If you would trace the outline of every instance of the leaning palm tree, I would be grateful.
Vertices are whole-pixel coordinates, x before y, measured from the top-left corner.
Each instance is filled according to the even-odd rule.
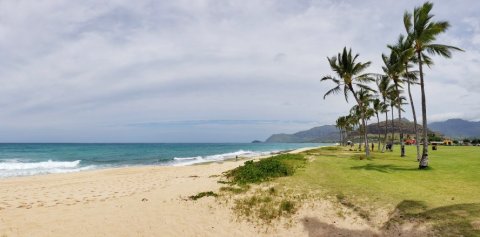
[[[407,99],[405,97],[401,95],[403,92],[402,90],[398,91],[395,88],[393,91],[392,89],[388,95],[389,101],[389,106],[391,107],[391,111],[392,119],[391,117],[392,129],[392,143],[394,142],[395,138],[395,127],[394,120],[395,122],[394,115],[394,108],[396,108],[398,112],[398,130],[402,132],[401,113],[405,111],[401,108],[405,103],[403,102]],[[400,143],[404,143],[401,140]],[[402,139],[402,137],[399,138]]]
[[[362,108],[357,105],[356,105],[352,107],[350,112],[355,116],[358,117],[360,117],[362,113],[364,113],[366,118],[366,121],[370,120],[375,114],[375,113],[374,109],[373,109],[368,106],[366,106]],[[368,126],[367,122],[364,126],[363,124],[358,124],[358,126],[357,130],[359,134],[364,134]],[[365,149],[370,149],[366,139],[363,136],[363,140],[362,142],[362,137],[360,137],[359,146],[361,150],[362,145],[365,145]]]
[[[418,84],[417,80],[418,80],[416,76],[412,74],[407,76],[404,79],[404,81],[407,85],[408,94],[412,112],[413,119],[414,121],[414,125],[415,141],[417,157],[417,161],[420,161],[421,158],[419,138],[419,132],[415,108],[411,91],[411,85],[414,84],[412,85]]]
[[[353,141],[355,137],[353,132],[358,125],[359,121],[359,118],[357,116],[350,114],[346,116],[345,115],[347,122],[347,137],[351,136],[352,141]],[[348,135],[348,132],[350,132],[350,135]]]
[[[377,78],[376,82],[378,93],[381,98],[383,103],[385,107],[384,114],[385,112],[385,128],[384,139],[384,143],[382,147],[382,152],[386,151],[385,150],[385,146],[387,142],[388,124],[388,99],[391,92],[395,88],[390,84],[390,80],[387,76],[381,75]]]
[[[356,92],[360,89],[373,91],[365,84],[373,80],[364,71],[370,66],[371,62],[369,61],[364,63],[360,62],[357,62],[359,55],[357,54],[353,56],[351,49],[347,50],[344,46],[343,52],[338,54],[338,56],[334,56],[328,59],[331,69],[337,74],[338,78],[331,76],[324,76],[320,81],[333,81],[336,85],[333,89],[329,90],[324,96],[324,98],[329,95],[339,93],[343,91],[346,100],[348,103],[348,95],[352,94],[360,108],[364,108],[364,103],[359,98]],[[365,153],[367,157],[370,156],[370,151],[368,147],[368,141],[366,125],[366,117],[365,110],[361,109],[361,119],[364,129],[363,133],[366,145]]]
[[[453,46],[439,44],[435,43],[437,36],[442,33],[446,32],[450,25],[447,21],[432,21],[433,15],[430,13],[433,7],[433,3],[429,2],[425,2],[423,5],[414,9],[413,14],[405,11],[404,18],[404,23],[407,34],[412,40],[412,46],[414,49],[418,62],[420,79],[421,95],[422,106],[423,144],[422,157],[419,163],[419,168],[423,169],[428,167],[428,134],[426,104],[425,85],[424,80],[423,67],[424,59],[428,59],[427,53],[442,56],[450,59],[452,50],[457,50],[462,51],[461,49]]]
[[[414,122],[414,130],[416,142],[417,160],[419,162],[421,157],[420,152],[420,148],[419,137],[418,124],[417,119],[416,112],[411,91],[411,84],[418,84],[417,72],[411,72],[408,70],[412,67],[411,62],[418,62],[417,58],[416,58],[414,50],[412,46],[413,43],[411,37],[405,37],[402,35],[400,35],[397,42],[395,46],[388,46],[393,50],[397,51],[398,54],[402,55],[401,60],[404,65],[404,69],[405,71],[403,77],[403,82],[407,84],[407,88]],[[430,59],[423,61],[428,65],[430,65]]]
[[[404,72],[404,65],[402,60],[404,56],[405,52],[401,51],[397,48],[390,46],[391,51],[389,56],[382,54],[382,59],[385,65],[381,67],[386,76],[392,80],[394,87],[394,92],[396,94],[391,97],[399,100],[401,96],[401,90],[403,81],[401,79]],[[403,137],[403,131],[402,126],[399,126],[400,141],[401,147],[401,157],[405,157],[405,151]],[[399,125],[401,125],[401,107],[402,106],[398,107],[398,111]],[[393,101],[392,100],[393,104],[399,105],[401,103],[398,101]],[[393,119],[392,122],[393,125]]]
[[[398,122],[398,126],[400,131],[402,130],[401,113],[401,112],[405,112],[404,111],[402,107],[407,103],[403,102],[407,99],[405,97],[400,95],[399,97],[394,100],[392,105],[391,106],[395,107],[399,113]],[[393,121],[393,116],[392,119]]]
[[[379,115],[380,113],[384,113],[387,108],[383,102],[378,98],[377,98],[372,101],[372,107],[377,119],[378,140],[378,145],[377,150],[379,150],[381,146],[381,134],[380,129],[381,131],[380,124],[380,120]]]
[[[362,118],[362,113],[365,118],[365,121],[367,121],[372,117],[373,117],[375,113],[373,109],[369,107],[371,106],[370,105],[373,100],[373,95],[370,90],[368,90],[361,88],[357,93],[358,100],[359,99],[362,103],[363,107],[356,105],[351,108],[350,113],[354,116]],[[367,128],[367,123],[360,125],[359,129],[358,129],[360,133],[364,133],[365,132]],[[367,150],[367,141],[364,137],[364,142]],[[361,141],[360,144],[362,144]]]

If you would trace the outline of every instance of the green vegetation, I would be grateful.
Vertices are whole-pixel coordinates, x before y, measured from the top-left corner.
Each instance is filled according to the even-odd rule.
[[[306,160],[303,155],[297,154],[283,154],[268,158],[262,159],[256,162],[252,161],[246,161],[243,166],[241,166],[226,173],[226,177],[234,184],[244,185],[250,183],[257,183],[269,180],[276,177],[281,177],[293,175],[293,174],[298,167],[304,166]]]
[[[282,193],[272,192],[272,189],[268,189],[267,191],[263,190],[259,190],[251,195],[237,199],[235,202],[234,211],[240,216],[251,222],[262,224],[268,224],[277,219],[281,217],[289,217],[297,212],[298,206],[297,202],[293,200],[295,198],[289,197],[285,197]]]
[[[437,43],[437,38],[440,34],[445,33],[450,26],[449,21],[434,21],[432,12],[433,3],[426,2],[421,6],[414,8],[413,13],[406,11],[403,17],[405,35],[400,34],[397,41],[394,45],[386,45],[390,53],[382,54],[382,73],[366,73],[365,70],[370,66],[371,62],[362,63],[358,61],[359,54],[352,55],[352,50],[344,47],[342,52],[332,58],[327,57],[329,65],[336,76],[329,75],[322,77],[321,81],[330,81],[334,83],[335,87],[327,91],[323,97],[335,94],[343,94],[348,104],[348,95],[354,96],[356,103],[351,109],[349,115],[339,117],[336,121],[336,125],[340,132],[342,144],[348,136],[348,132],[356,130],[363,133],[363,139],[361,143],[365,145],[365,156],[370,157],[367,121],[376,115],[378,123],[380,113],[385,114],[385,124],[384,143],[393,143],[395,120],[394,110],[398,111],[398,121],[401,125],[403,105],[405,105],[404,84],[407,84],[408,95],[414,120],[415,138],[420,141],[420,135],[417,123],[415,108],[411,91],[411,85],[419,84],[421,89],[422,127],[422,134],[423,148],[421,156],[419,142],[416,146],[418,166],[420,170],[428,167],[428,134],[426,107],[426,97],[424,87],[424,65],[430,67],[434,64],[431,56],[441,56],[449,59],[454,51],[462,51],[462,49],[452,46]],[[405,149],[403,127],[399,126],[400,136],[399,141],[401,145],[400,156],[405,157]],[[388,111],[389,106],[391,114],[392,140],[387,141]],[[376,82],[378,91],[369,87],[372,82]],[[418,71],[411,70],[416,63],[418,67]]]
[[[375,221],[379,213],[390,213],[388,219],[379,229],[388,236],[391,231],[406,226],[414,228],[403,234],[422,233],[427,227],[430,234],[446,236],[480,236],[480,163],[480,147],[468,146],[439,146],[437,151],[431,151],[431,166],[427,169],[420,170],[410,164],[417,162],[416,146],[406,146],[405,157],[401,159],[395,151],[382,153],[376,150],[368,157],[362,152],[350,151],[348,147],[337,146],[314,149],[295,155],[281,155],[255,162],[248,162],[241,167],[226,173],[231,181],[229,186],[221,188],[222,195],[231,194],[229,197],[233,199],[233,209],[240,218],[265,226],[284,217],[287,221],[305,203],[320,199],[326,199],[334,202],[356,214],[368,222]],[[349,212],[338,211],[340,217]],[[286,172],[286,170],[296,170],[296,172]],[[257,185],[245,185],[249,182]]]
[[[219,195],[211,191],[206,191],[208,192],[201,192],[195,195],[189,196],[189,199],[192,200],[197,200],[204,197],[210,197],[208,196],[216,197]]]
[[[275,181],[287,188],[295,189],[294,193],[308,193],[314,190],[323,190],[323,198],[333,197],[342,205],[355,211],[367,220],[374,210],[385,209],[394,210],[390,220],[385,224],[385,228],[400,223],[409,222],[429,224],[436,230],[447,236],[480,236],[480,171],[479,147],[467,146],[458,147],[452,146],[439,146],[439,150],[430,152],[432,165],[429,169],[421,170],[411,166],[416,160],[416,150],[414,146],[407,146],[405,158],[401,158],[394,152],[373,152],[370,158],[366,159],[361,152],[354,152],[342,147],[316,149],[303,153],[313,159],[305,168],[290,177]]]
[[[283,189],[272,186],[265,188],[261,186],[251,191],[249,184],[265,182],[271,186],[270,182],[276,178],[291,176],[295,173],[298,168],[305,167],[307,161],[303,154],[283,154],[255,161],[246,161],[244,165],[225,173],[225,176],[230,182],[221,182],[230,184],[219,189],[224,195],[226,192],[239,196],[233,196],[234,200],[234,210],[240,217],[252,222],[256,222],[260,224],[267,224],[278,218],[290,216],[296,212],[298,208],[297,199],[299,198],[291,195]]]
[[[358,61],[359,54],[352,55],[352,50],[344,47],[343,51],[336,56],[327,57],[330,67],[337,77],[331,76],[329,75],[322,77],[321,81],[332,81],[335,85],[335,87],[327,91],[324,96],[324,99],[330,95],[341,93],[344,94],[347,103],[349,94],[352,94],[357,104],[356,107],[351,109],[355,112],[350,114],[353,118],[352,127],[361,122],[366,146],[365,152],[367,157],[369,154],[369,150],[366,123],[368,119],[367,113],[368,107],[368,101],[362,98],[362,94],[364,98],[368,97],[368,92],[373,90],[365,83],[373,82],[372,78],[365,74],[365,70],[369,67],[371,63],[370,61],[363,63]]]

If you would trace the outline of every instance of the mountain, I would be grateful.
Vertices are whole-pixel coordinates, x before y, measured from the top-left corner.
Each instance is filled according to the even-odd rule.
[[[325,125],[323,126],[315,127],[311,129],[305,131],[301,131],[293,134],[275,134],[270,136],[265,142],[270,143],[306,143],[313,142],[311,143],[322,142],[337,142],[339,139],[339,132],[337,128],[333,125]]]
[[[400,126],[398,125],[401,125],[402,131],[406,134],[415,134],[414,125],[414,123],[408,120],[409,119],[402,118],[399,124],[398,118],[394,120],[394,129],[395,133],[399,133],[400,131]],[[384,134],[385,130],[385,121],[382,121],[379,123],[380,127],[380,129],[377,125],[377,123],[374,123],[367,125],[369,134]],[[388,123],[388,133],[392,132],[391,124],[391,120],[389,120]],[[423,126],[419,124],[417,124],[417,128],[419,129],[419,133],[420,135],[423,130]],[[429,127],[429,133],[432,133],[431,129]]]
[[[333,125],[325,125],[323,126],[315,127],[306,131],[302,131],[292,134],[275,134],[270,136],[265,142],[270,143],[297,143],[320,142],[337,142],[339,139],[339,130]],[[429,133],[439,133],[452,138],[476,138],[480,137],[480,122],[475,122],[459,119],[451,119],[443,122],[434,122],[429,124]],[[400,123],[397,118],[394,123],[396,133],[399,133],[399,124],[401,125],[402,129],[405,134],[414,134],[414,123],[406,119],[402,119]],[[380,123],[380,129],[378,128],[377,123],[372,123],[367,125],[369,134],[384,134],[385,124],[385,120]],[[388,126],[388,132],[391,133],[391,122],[389,119]],[[421,125],[418,125],[420,135],[423,128]]]
[[[449,137],[456,138],[469,138],[480,137],[480,122],[474,122],[461,119],[451,119],[441,122],[434,122],[429,124],[429,128],[432,130],[437,131]]]

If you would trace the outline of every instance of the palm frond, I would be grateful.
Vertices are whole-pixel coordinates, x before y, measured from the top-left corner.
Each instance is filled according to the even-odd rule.
[[[452,53],[451,50],[463,51],[463,50],[457,47],[447,45],[437,44],[427,44],[429,45],[424,45],[424,47],[427,51],[429,53],[433,55],[437,55],[442,56],[448,58],[450,58]]]
[[[340,81],[334,77],[333,77],[329,75],[327,75],[320,79],[320,81],[325,81],[330,80],[337,84],[340,84]]]
[[[341,89],[340,85],[337,85],[337,86],[331,89],[324,94],[323,99],[324,99],[328,96],[332,94],[337,94],[341,92]]]

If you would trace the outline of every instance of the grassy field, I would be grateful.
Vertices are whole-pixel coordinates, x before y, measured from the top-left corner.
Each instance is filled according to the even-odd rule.
[[[375,151],[370,159],[365,159],[362,152],[349,151],[345,148],[324,148],[313,150],[303,153],[311,162],[292,176],[276,180],[282,185],[300,191],[307,191],[318,190],[326,197],[335,197],[340,201],[365,212],[367,216],[370,211],[381,208],[392,210],[390,218],[386,225],[408,221],[418,223],[427,223],[444,236],[480,236],[480,147],[448,147],[440,146],[438,151],[430,151],[430,168],[426,170],[417,170],[418,164],[415,157],[415,146],[407,146],[407,157],[401,159],[398,148],[393,152],[380,153]]]

